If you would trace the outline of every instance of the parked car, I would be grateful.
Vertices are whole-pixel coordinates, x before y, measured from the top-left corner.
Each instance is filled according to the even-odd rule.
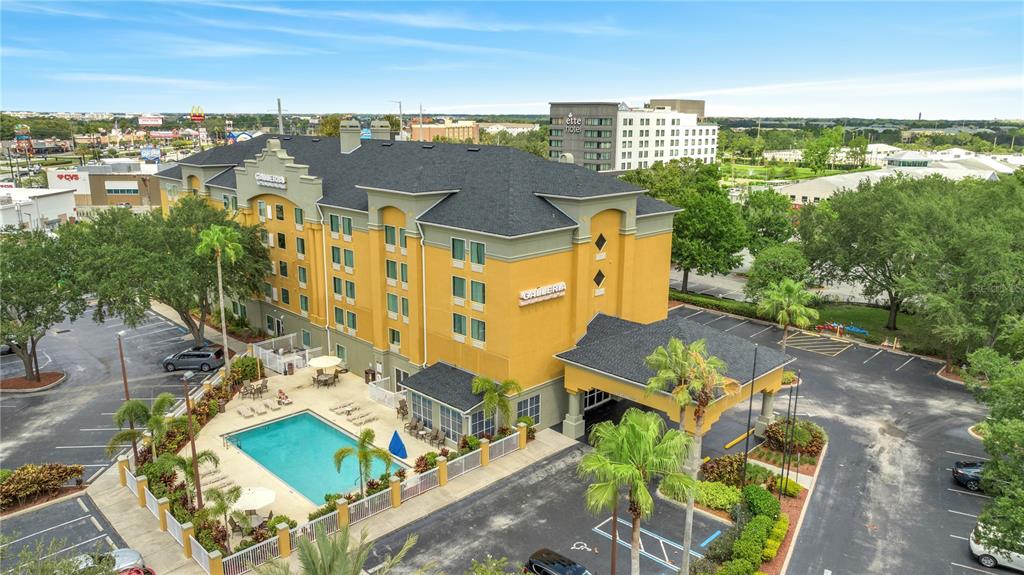
[[[145,565],[142,555],[134,549],[123,548],[114,550],[108,553],[93,553],[80,555],[74,558],[79,573],[85,574],[102,573],[115,573],[119,575],[156,575],[154,571]]]
[[[1011,568],[1020,571],[1024,572],[1024,553],[1021,553],[988,547],[980,543],[978,534],[979,530],[984,530],[983,526],[979,524],[973,530],[969,539],[969,544],[971,553],[977,561],[985,567],[992,568],[999,566]],[[1020,549],[1024,549],[1024,541],[1022,541]]]
[[[952,468],[952,475],[956,482],[971,491],[977,491],[981,489],[981,478],[984,462],[957,461]]]
[[[534,552],[524,566],[522,573],[536,575],[591,575],[590,571],[576,562],[549,549],[544,548]]]
[[[187,349],[177,353],[167,356],[162,362],[164,369],[169,372],[179,369],[198,370],[205,372],[224,366],[223,349],[219,347],[215,348]]]

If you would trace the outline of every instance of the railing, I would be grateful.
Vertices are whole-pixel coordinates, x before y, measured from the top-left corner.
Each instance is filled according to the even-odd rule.
[[[130,492],[137,498],[138,494],[138,482],[136,477],[132,473],[130,469],[126,469],[125,471],[127,482],[127,486]]]
[[[240,575],[279,556],[280,555],[279,540],[276,534],[269,539],[224,558],[222,563],[224,575]]]
[[[518,433],[512,433],[512,434],[491,444],[489,454],[491,460],[494,460],[517,450],[519,445],[519,438]]]
[[[175,540],[179,545],[183,545],[183,531],[181,525],[172,514],[168,510],[167,517],[167,531]]]
[[[435,468],[421,474],[411,476],[401,483],[401,501],[404,502],[408,499],[414,497],[434,488],[439,486],[439,470]]]
[[[189,395],[193,406],[205,396],[206,391],[204,385],[200,385],[190,390]],[[183,416],[186,412],[187,408],[183,400],[168,414],[170,418]],[[203,384],[210,382],[214,386],[219,385],[221,378],[219,371],[203,380]]]
[[[481,453],[479,449],[449,462],[448,466],[449,480],[454,478],[481,466]]]
[[[291,530],[291,535],[293,539],[293,545],[297,545],[296,541],[298,537],[303,537],[311,542],[315,542],[317,530],[322,528],[327,535],[339,531],[338,512],[335,511],[328,514],[308,522]]]
[[[404,392],[392,392],[387,389],[390,382],[390,378],[384,378],[370,382],[369,386],[369,395],[372,400],[392,408],[399,406],[399,400],[405,398]]]
[[[350,525],[391,508],[391,492],[389,488],[350,505]]]
[[[208,552],[203,547],[194,537],[190,535],[189,538],[191,545],[191,549],[192,557],[195,561],[205,573],[210,574],[210,557]]]
[[[303,349],[295,349],[296,334],[290,334],[259,343],[254,346],[254,354],[263,364],[265,368],[278,373],[286,373],[288,364],[293,366],[296,370],[305,367],[310,359],[323,355],[321,348]]]
[[[159,509],[159,504],[156,498],[147,487],[144,491],[146,506],[153,515],[159,519],[160,510]]]

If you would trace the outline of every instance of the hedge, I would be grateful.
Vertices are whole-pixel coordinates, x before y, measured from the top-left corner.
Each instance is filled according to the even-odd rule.
[[[806,432],[809,439],[802,445],[797,444],[800,454],[816,457],[820,455],[828,438],[827,434],[822,427],[815,423],[804,419],[795,419],[796,427]],[[786,443],[787,419],[781,419],[768,426],[765,430],[765,447],[777,452],[783,452]]]
[[[746,560],[736,559],[724,563],[718,571],[716,575],[752,575],[754,572],[756,567]]]
[[[743,489],[742,494],[747,507],[754,515],[761,516],[766,516],[773,522],[779,516],[780,510],[780,502],[773,497],[772,494],[763,487],[756,485],[749,485]]]
[[[789,525],[789,517],[784,513],[780,513],[779,517],[775,522],[765,542],[763,551],[761,557],[763,561],[770,561],[775,558],[782,543],[788,531]]]
[[[84,471],[84,466],[80,465],[51,464],[26,464],[14,470],[0,485],[0,509],[5,509],[31,500],[37,497],[53,494],[59,491],[64,485],[73,480],[81,481]]]
[[[708,481],[699,481],[697,487],[697,491],[695,497],[696,501],[702,505],[709,508],[718,510],[727,511],[731,509],[741,501],[741,491],[737,488],[720,482]]]
[[[789,497],[797,497],[802,490],[802,486],[794,480],[790,478],[778,478],[775,482],[775,488],[779,489],[785,495]]]
[[[766,541],[774,523],[772,519],[764,515],[758,515],[749,521],[744,527],[739,537],[733,544],[733,560],[739,559],[746,561],[755,566],[759,566]]]
[[[711,296],[681,292],[670,289],[670,299],[701,307],[730,313],[756,319],[759,319],[756,309],[756,305],[748,302],[730,300]]]

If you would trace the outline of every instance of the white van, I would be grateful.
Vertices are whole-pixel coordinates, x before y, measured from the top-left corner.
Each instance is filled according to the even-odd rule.
[[[979,524],[972,532],[969,541],[970,550],[975,559],[984,566],[990,568],[1001,566],[1010,568],[1024,572],[1024,554],[1020,553],[990,548],[982,545],[978,540],[978,532],[981,527]]]

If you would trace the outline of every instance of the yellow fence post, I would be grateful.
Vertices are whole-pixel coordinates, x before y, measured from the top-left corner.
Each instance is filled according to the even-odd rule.
[[[521,450],[526,448],[528,437],[528,427],[525,422],[520,422],[516,425],[518,433],[518,448]]]
[[[165,497],[158,499],[158,515],[160,527],[160,531],[165,532],[167,531],[167,515],[170,514],[169,507],[169,499]]]
[[[390,476],[390,483],[392,506],[394,508],[398,508],[401,504],[401,482],[397,476]]]
[[[182,541],[184,557],[187,559],[192,559],[191,538],[194,534],[194,528],[193,523],[189,522],[182,525]]]
[[[440,456],[436,459],[438,471],[439,485],[442,486],[446,485],[448,482],[448,463],[447,458],[443,456]]]
[[[121,455],[123,456],[119,456],[117,463],[118,467],[118,472],[119,482],[122,487],[125,487],[127,484],[127,478],[126,474],[128,467],[128,461],[127,456]]]
[[[480,440],[480,453],[481,451],[480,460],[481,466],[485,466],[489,464],[489,451],[490,447],[489,440],[485,438]]]
[[[338,515],[338,522],[339,528],[347,526],[350,522],[349,505],[347,501],[343,499],[338,499],[336,503]]]
[[[209,575],[224,575],[222,554],[216,550],[209,553],[209,566],[210,568]]]
[[[139,507],[146,507],[146,501],[145,492],[148,487],[148,480],[145,476],[141,476],[137,478],[137,494]]]
[[[287,558],[291,553],[290,528],[288,524],[282,522],[276,526],[277,530],[277,535],[279,543],[279,554],[281,558]]]

